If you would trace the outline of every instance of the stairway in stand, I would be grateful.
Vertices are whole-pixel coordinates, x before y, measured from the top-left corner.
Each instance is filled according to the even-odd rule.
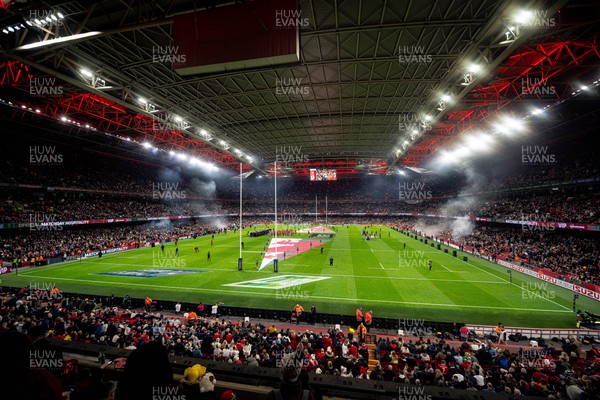
[[[365,346],[367,346],[369,356],[368,367],[369,371],[370,371],[374,370],[377,365],[378,361],[376,354],[377,350],[376,345],[372,343],[369,343]]]

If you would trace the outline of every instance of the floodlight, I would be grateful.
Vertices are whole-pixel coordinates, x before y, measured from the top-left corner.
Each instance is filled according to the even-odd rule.
[[[532,19],[533,15],[531,11],[523,10],[522,9],[515,17],[515,21],[520,24],[523,25],[527,23]]]

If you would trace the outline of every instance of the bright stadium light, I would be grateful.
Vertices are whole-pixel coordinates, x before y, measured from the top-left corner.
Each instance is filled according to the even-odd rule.
[[[491,150],[495,142],[492,136],[488,134],[480,132],[472,133],[465,137],[465,142],[467,146],[471,149],[477,151],[487,151]]]
[[[494,128],[500,133],[509,136],[517,132],[522,132],[525,130],[525,126],[522,120],[517,119],[510,117],[507,116],[500,118],[500,120],[494,124]]]
[[[452,151],[452,155],[458,159],[466,158],[467,157],[471,154],[471,150],[466,146],[459,146],[459,147]]]
[[[149,149],[153,147],[151,143],[147,142],[143,142],[142,145],[145,148]]]
[[[41,47],[50,46],[56,44],[93,37],[93,36],[97,36],[102,34],[102,32],[97,31],[89,32],[78,34],[46,40],[39,42],[32,43],[21,46],[13,49],[19,51],[24,50],[28,50]]]
[[[184,161],[188,158],[187,157],[185,154],[181,153],[177,153],[176,155],[179,160]]]
[[[479,72],[481,69],[481,67],[477,64],[470,64],[467,70],[467,72],[475,74]]]
[[[514,18],[515,22],[516,22],[521,25],[524,25],[531,21],[533,14],[531,11],[525,10],[521,10]]]

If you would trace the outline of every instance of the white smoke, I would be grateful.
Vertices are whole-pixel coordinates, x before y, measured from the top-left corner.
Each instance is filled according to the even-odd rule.
[[[454,239],[460,241],[465,237],[471,235],[475,227],[475,225],[472,221],[463,219],[456,219],[451,221],[450,228],[451,232]]]
[[[217,199],[217,186],[216,182],[212,180],[208,181],[204,181],[197,178],[194,178],[189,181],[188,186],[193,195],[202,198],[202,200],[197,200],[197,199],[188,201],[187,206],[192,210],[193,215],[226,214],[229,212],[227,208],[223,208],[221,202],[212,200]],[[227,227],[227,221],[226,217],[215,217],[210,219],[203,219],[203,223],[208,223],[215,228],[220,229]]]
[[[460,189],[455,197],[450,199],[438,209],[435,213],[446,217],[459,217],[459,219],[451,218],[443,218],[433,224],[429,223],[424,220],[418,220],[415,226],[415,230],[419,231],[428,236],[438,236],[443,233],[450,233],[455,240],[460,240],[470,235],[475,228],[475,224],[466,217],[473,216],[484,202],[480,193],[485,190],[486,178],[474,170],[470,167],[466,167],[463,171],[466,179],[465,185]]]
[[[424,235],[434,237],[440,236],[447,228],[446,225],[446,221],[440,220],[441,221],[435,220],[437,222],[433,224],[433,220],[425,220],[419,219],[415,224],[414,229]]]
[[[191,191],[201,196],[206,198],[211,199],[215,197],[217,192],[217,187],[215,181],[210,181],[206,182],[201,180],[197,178],[192,178],[188,185]]]
[[[179,172],[175,170],[166,168],[162,168],[158,173],[159,181],[164,182],[180,182],[181,180],[181,176]]]
[[[153,228],[157,228],[157,229],[169,227],[171,224],[170,220],[158,220],[160,221],[155,221],[151,223],[151,227]]]

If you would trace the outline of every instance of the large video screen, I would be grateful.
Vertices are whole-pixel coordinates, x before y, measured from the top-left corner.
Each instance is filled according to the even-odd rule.
[[[310,181],[332,181],[337,180],[337,176],[336,171],[335,169],[310,169]]]

